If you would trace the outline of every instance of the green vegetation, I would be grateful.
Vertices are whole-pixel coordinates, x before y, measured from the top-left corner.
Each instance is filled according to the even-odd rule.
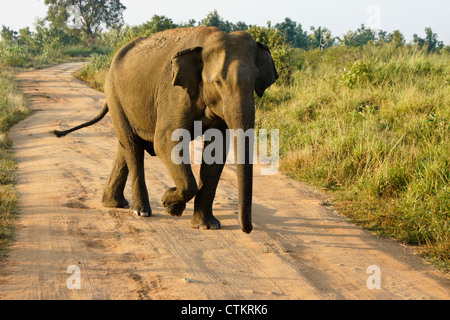
[[[420,245],[420,251],[430,259],[448,270],[450,254],[450,160],[449,156],[450,144],[449,126],[450,114],[450,57],[449,53],[429,54],[427,50],[410,47],[398,47],[388,44],[383,46],[367,45],[359,48],[333,47],[326,50],[296,51],[295,56],[301,67],[294,75],[291,86],[277,85],[270,89],[262,99],[258,100],[257,126],[269,129],[280,129],[280,154],[282,170],[295,179],[311,183],[330,192],[340,212],[359,224],[381,235],[395,238],[414,245]]]
[[[14,235],[14,230],[13,223],[17,213],[18,194],[14,188],[16,164],[13,159],[13,152],[11,148],[11,142],[7,135],[7,133],[11,126],[28,116],[30,112],[27,102],[14,81],[13,73],[3,68],[0,72],[0,262],[7,252],[7,246],[12,242]]]
[[[177,27],[214,26],[226,31],[246,30],[257,40],[266,44],[270,47],[281,78],[261,99],[257,98],[257,127],[269,129],[279,129],[281,169],[292,178],[309,183],[329,192],[340,212],[366,228],[384,236],[395,238],[409,244],[418,245],[422,254],[445,270],[449,270],[450,250],[449,133],[450,107],[450,47],[440,42],[430,28],[425,28],[425,38],[415,35],[409,44],[398,30],[388,33],[382,30],[374,31],[363,26],[340,37],[333,36],[327,27],[311,27],[308,32],[298,23],[288,18],[273,26],[270,22],[264,27],[247,25],[243,22],[232,23],[221,18],[215,10],[202,20],[176,24],[170,18],[155,15],[150,21],[139,26],[127,26],[112,23],[107,31],[101,31],[97,24],[89,33],[86,25],[78,30],[66,27],[71,15],[56,11],[46,19],[50,24],[40,21],[32,33],[28,28],[15,32],[3,26],[0,47],[0,65],[25,67],[38,66],[67,59],[90,56],[91,63],[79,72],[78,77],[89,82],[95,88],[101,91],[113,56],[120,47],[134,38]],[[5,134],[10,125],[25,115],[27,110],[10,106],[19,105],[11,95],[16,89],[1,82],[0,95],[1,113],[9,115],[9,120],[2,120],[0,145],[2,154],[10,157],[9,143]],[[0,176],[2,185],[1,194],[13,194],[13,170],[1,169]],[[0,200],[0,217],[10,215],[17,200]],[[11,74],[2,72],[1,76],[11,82]],[[9,160],[5,161],[13,169],[15,164]],[[55,5],[57,1],[45,1]]]
[[[48,6],[48,10],[46,19],[51,22],[52,26],[58,29],[67,28],[71,22],[72,23],[71,27],[80,29],[88,39],[95,37],[95,35],[99,30],[101,24],[106,24],[107,27],[123,24],[123,12],[126,8],[121,2],[120,0],[104,0],[100,1],[96,0],[80,0],[76,1],[70,0],[44,0],[45,4]]]

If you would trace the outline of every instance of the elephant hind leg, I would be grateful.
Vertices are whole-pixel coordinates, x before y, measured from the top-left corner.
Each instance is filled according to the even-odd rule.
[[[124,151],[120,144],[118,144],[117,152],[115,161],[109,178],[104,188],[102,203],[105,207],[129,208],[129,204],[124,195],[124,190],[129,172],[127,164],[123,153]]]
[[[149,200],[149,197],[145,181],[144,164],[144,150],[142,141],[132,141],[125,147],[124,154],[125,160],[130,171],[130,178],[132,193],[132,201],[130,209],[132,213],[144,217],[151,216],[152,212]]]

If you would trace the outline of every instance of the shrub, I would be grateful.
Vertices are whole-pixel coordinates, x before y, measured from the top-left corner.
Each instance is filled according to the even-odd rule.
[[[350,88],[354,88],[357,83],[364,82],[372,82],[374,75],[374,64],[373,60],[358,60],[351,66],[349,70],[344,69],[343,77],[343,81],[346,86]]]
[[[92,87],[100,91],[104,91],[104,84],[109,67],[112,59],[112,55],[99,54],[95,53],[92,56],[91,63],[83,68],[78,72],[77,77],[85,81],[89,82]]]
[[[31,66],[32,59],[28,51],[22,47],[18,45],[10,45],[0,44],[0,62],[5,65],[15,67],[27,67]]]

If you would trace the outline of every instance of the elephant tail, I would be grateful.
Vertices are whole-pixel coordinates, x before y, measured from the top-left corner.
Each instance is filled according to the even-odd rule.
[[[70,133],[78,130],[92,125],[95,124],[104,118],[105,116],[109,111],[108,104],[107,106],[106,102],[103,108],[99,114],[93,119],[85,123],[75,127],[68,130],[62,131],[54,130],[52,133],[56,135],[59,138],[63,137]]]

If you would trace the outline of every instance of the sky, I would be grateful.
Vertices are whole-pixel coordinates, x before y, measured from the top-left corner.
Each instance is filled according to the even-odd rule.
[[[425,38],[425,27],[431,27],[434,33],[438,33],[438,39],[449,45],[450,41],[450,0],[306,0],[263,0],[259,1],[251,0],[178,0],[174,1],[120,0],[127,8],[124,13],[125,23],[131,25],[139,25],[151,19],[154,14],[163,15],[172,19],[175,23],[186,22],[191,19],[198,21],[202,20],[208,13],[216,9],[221,17],[232,22],[244,21],[248,24],[266,26],[269,20],[274,25],[288,17],[302,25],[304,30],[309,31],[310,26],[319,27],[326,27],[336,36],[341,36],[349,30],[355,30],[362,24],[387,31],[400,30],[408,41],[412,40],[413,33]],[[0,25],[5,25],[15,30],[28,26],[32,29],[36,18],[43,18],[46,14],[46,7],[43,0],[16,0],[8,1],[2,0],[0,6]]]

